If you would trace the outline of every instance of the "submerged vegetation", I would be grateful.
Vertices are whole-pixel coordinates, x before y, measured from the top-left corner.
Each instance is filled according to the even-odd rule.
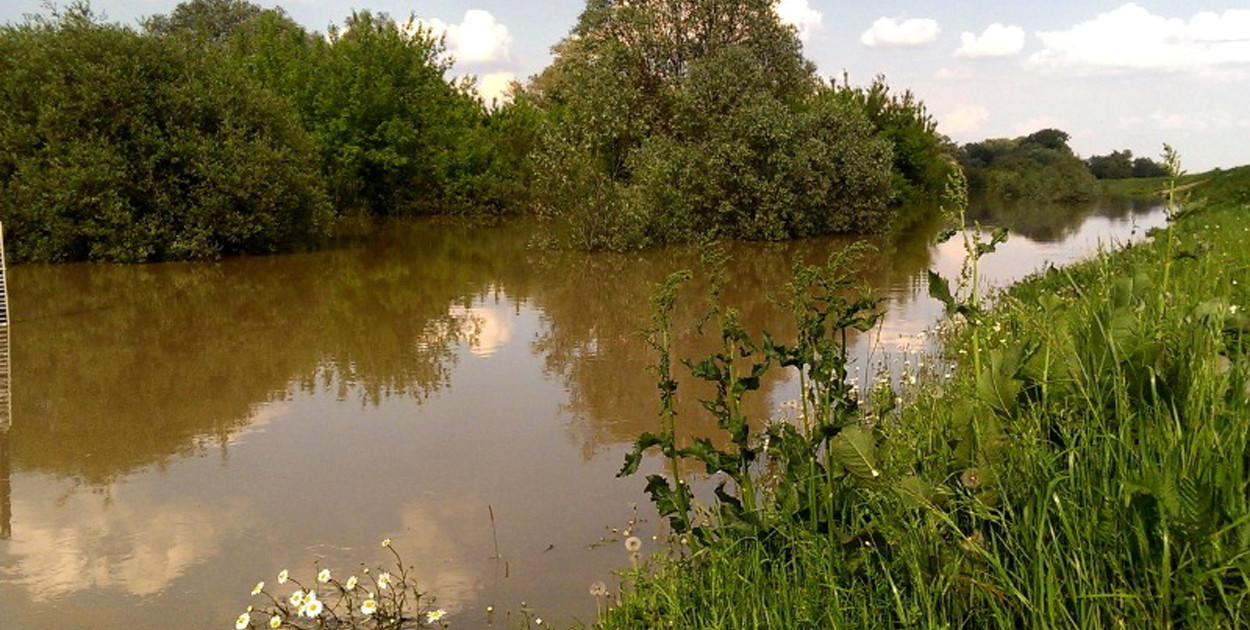
[[[922,103],[909,92],[892,93],[881,77],[864,89],[818,79],[792,27],[781,24],[769,0],[704,3],[664,0],[627,3],[590,2],[549,68],[523,86],[515,84],[507,103],[483,103],[467,78],[450,78],[451,59],[441,37],[421,21],[358,10],[325,33],[308,32],[279,9],[265,9],[241,0],[190,0],[136,28],[102,22],[82,3],[0,29],[0,218],[8,226],[13,261],[160,261],[279,251],[316,246],[340,219],[438,213],[533,212],[548,220],[557,243],[588,249],[624,249],[700,238],[705,234],[768,240],[841,232],[867,233],[887,229],[901,204],[935,193],[947,166],[949,149]]]
[[[1038,202],[1069,203],[1093,200],[1100,194],[1097,183],[1086,164],[1068,146],[1069,134],[1058,129],[1044,129],[1032,134],[1014,139],[991,139],[962,146],[959,155],[960,163],[967,172],[970,187],[974,192],[1005,200],[1026,200]]]
[[[716,397],[704,404],[729,434],[720,442],[678,440],[666,370],[663,317],[651,333],[659,352],[664,433],[639,439],[639,449],[657,446],[672,460],[695,459],[719,482],[713,503],[700,503],[673,471],[649,477],[648,490],[683,540],[645,569],[629,572],[620,604],[602,617],[598,627],[1051,628],[1241,628],[1250,622],[1250,405],[1250,334],[1246,200],[1228,195],[1250,184],[1250,171],[1236,171],[1219,188],[1191,190],[1202,202],[1181,199],[1178,161],[1169,151],[1171,223],[1150,242],[1021,283],[984,310],[975,291],[976,260],[991,253],[998,236],[966,241],[970,256],[959,291],[934,277],[930,288],[957,320],[935,372],[918,374],[923,384],[896,392],[886,380],[860,399],[847,384],[843,330],[871,322],[872,302],[847,298],[838,265],[801,269],[786,298],[801,332],[793,349],[749,339],[734,325],[732,313],[719,313],[726,350],[689,366],[718,385]],[[795,417],[745,418],[736,413],[764,371],[795,368],[803,386]]]

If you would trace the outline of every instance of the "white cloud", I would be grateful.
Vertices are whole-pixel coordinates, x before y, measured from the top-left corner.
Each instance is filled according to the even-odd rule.
[[[822,26],[823,16],[821,12],[811,7],[809,0],[778,0],[773,8],[783,23],[792,25],[798,30],[799,38],[805,42],[817,30]]]
[[[511,99],[507,93],[513,82],[517,80],[516,75],[510,72],[498,72],[484,75],[478,78],[477,90],[483,101],[488,105],[495,101],[503,103]]]
[[[1024,29],[1018,26],[993,23],[978,37],[975,33],[965,32],[961,34],[961,46],[954,52],[955,57],[975,58],[1012,56],[1017,54],[1023,49],[1026,37]]]
[[[1119,125],[1121,129],[1130,130],[1147,128],[1152,130],[1172,132],[1205,132],[1213,128],[1222,128],[1235,126],[1235,122],[1229,117],[1208,116],[1204,117],[1190,116],[1178,113],[1166,113],[1161,110],[1155,110],[1148,115],[1142,116],[1126,116],[1120,118]]]
[[[876,20],[869,29],[862,34],[860,40],[863,45],[870,47],[912,47],[927,44],[936,40],[940,30],[938,23],[934,19],[920,18],[910,19],[883,17]]]
[[[435,35],[445,35],[448,52],[461,64],[476,64],[509,61],[511,57],[510,49],[513,39],[507,26],[498,22],[489,11],[474,9],[466,12],[462,21],[458,24],[449,24],[436,18],[422,23],[432,29]]]
[[[969,134],[977,131],[990,116],[989,110],[984,107],[978,106],[961,105],[939,119],[939,128],[945,135],[956,135]]]
[[[1132,71],[1186,71],[1217,75],[1226,73],[1230,65],[1250,65],[1250,10],[1227,10],[1222,13],[1202,12],[1186,20],[1155,15],[1133,2],[1064,31],[1038,32],[1044,48],[1030,57],[1031,65],[1044,70],[1067,70],[1087,74]]]
[[[966,80],[975,78],[975,73],[971,70],[967,68],[954,68],[942,67],[935,73],[935,77],[939,79],[960,80]]]

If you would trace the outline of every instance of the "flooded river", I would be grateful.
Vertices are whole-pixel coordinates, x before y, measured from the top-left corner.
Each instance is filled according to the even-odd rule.
[[[418,222],[390,226],[368,238],[331,251],[204,264],[25,266],[11,270],[12,428],[0,434],[0,627],[6,630],[226,628],[250,601],[249,589],[284,568],[308,578],[316,561],[340,575],[388,560],[377,542],[390,537],[457,628],[483,627],[489,605],[500,627],[513,627],[521,602],[556,621],[592,620],[596,609],[587,587],[628,563],[628,554],[609,529],[649,513],[641,478],[614,478],[629,443],[640,432],[657,428],[653,356],[637,332],[647,324],[649,287],[674,269],[698,267],[695,247],[621,255],[542,252],[529,247],[532,231],[523,224],[492,228]],[[1000,285],[1044,267],[1091,255],[1100,244],[1129,241],[1164,223],[1162,208],[1121,204],[1079,210],[984,210],[982,220],[1011,225],[1011,240],[981,266]],[[961,264],[961,243],[930,246],[935,221],[900,237],[872,239],[878,250],[863,277],[891,309],[881,328],[854,340],[858,366],[921,348],[942,309],[927,296],[926,268],[954,278]],[[785,335],[792,327],[767,300],[789,277],[794,259],[821,261],[850,241],[826,238],[790,244],[733,244],[726,301],[741,309],[747,328]],[[696,357],[712,346],[697,334],[700,299],[696,281],[677,314],[678,355]],[[751,403],[754,417],[764,417],[795,392],[786,374],[775,374]],[[680,406],[687,427],[714,429],[688,397]],[[655,519],[639,527],[649,546]]]

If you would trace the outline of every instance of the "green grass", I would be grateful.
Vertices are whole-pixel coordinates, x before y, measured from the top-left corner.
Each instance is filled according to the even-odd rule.
[[[953,380],[931,378],[902,393],[902,406],[866,404],[856,409],[855,431],[872,430],[871,477],[831,459],[794,467],[774,443],[755,462],[757,497],[751,518],[734,521],[730,510],[642,569],[626,575],[621,600],[599,620],[601,628],[1250,628],[1250,403],[1250,168],[1192,176],[1192,199],[1170,228],[1143,244],[1023,282],[1004,294],[979,325],[962,327],[948,338],[944,355],[955,364]],[[809,489],[825,503],[820,509],[786,510],[786,484]]]

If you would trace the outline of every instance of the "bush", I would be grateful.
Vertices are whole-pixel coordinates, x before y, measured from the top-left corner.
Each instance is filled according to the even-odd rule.
[[[781,24],[768,1],[751,0],[690,6],[670,0],[651,0],[637,4],[590,4],[570,37],[557,46],[555,62],[529,85],[527,93],[548,118],[535,153],[535,202],[541,215],[555,219],[572,245],[588,248],[620,248],[691,239],[710,231],[740,238],[771,240],[837,232],[873,232],[889,225],[891,143],[880,139],[862,108],[820,97],[821,86],[792,29]],[[688,30],[673,21],[679,17],[701,27]]]
[[[273,251],[306,243],[324,232],[331,211],[316,174],[311,142],[285,103],[232,69],[222,57],[178,39],[146,37],[130,29],[99,23],[81,6],[51,20],[35,19],[22,25],[0,27],[0,161],[0,217],[9,229],[9,256],[16,261],[100,260],[133,262],[200,258]]]

